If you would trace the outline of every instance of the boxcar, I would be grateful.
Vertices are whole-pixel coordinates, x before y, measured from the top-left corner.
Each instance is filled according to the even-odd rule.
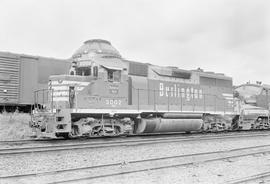
[[[9,109],[13,109],[18,107],[23,108],[29,108],[30,105],[34,103],[34,91],[41,89],[46,88],[48,84],[48,77],[51,75],[67,73],[70,63],[68,59],[59,59],[37,56],[28,55],[22,54],[18,54],[6,52],[0,52],[0,106],[2,110],[4,108]]]

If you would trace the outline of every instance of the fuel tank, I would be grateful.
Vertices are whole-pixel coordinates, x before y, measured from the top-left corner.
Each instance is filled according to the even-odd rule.
[[[137,134],[144,133],[155,133],[174,132],[188,132],[197,131],[201,129],[203,122],[203,120],[201,119],[169,119],[159,118],[147,119],[143,118],[138,121],[136,131]]]
[[[162,118],[167,119],[202,119],[202,114],[197,114],[193,113],[195,114],[185,113],[187,114],[179,113],[174,113],[168,112],[170,113],[164,113],[162,117]]]

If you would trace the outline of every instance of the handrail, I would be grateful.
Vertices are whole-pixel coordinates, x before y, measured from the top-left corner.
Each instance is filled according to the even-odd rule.
[[[197,108],[198,107],[202,108],[203,112],[207,112],[207,107],[211,107],[212,108],[214,112],[222,112],[222,110],[224,114],[228,111],[234,111],[234,108],[237,102],[235,101],[238,101],[234,99],[230,100],[232,101],[232,107],[229,107],[229,104],[225,103],[228,101],[224,96],[223,98],[216,94],[212,94],[206,93],[202,94],[196,93],[194,91],[189,93],[188,101],[187,99],[186,102],[190,102],[191,107],[193,112],[195,112]],[[156,111],[157,109],[157,105],[159,105],[158,100],[159,96],[155,94],[158,93],[163,90],[153,89],[147,89],[135,88],[133,85],[132,88],[137,92],[133,95],[137,97],[137,108],[138,112],[141,108],[141,106],[140,102],[144,101],[148,101],[145,105],[153,105],[153,110]],[[184,105],[183,102],[185,98],[183,96],[184,92],[180,91],[175,92],[175,90],[167,90],[165,94],[164,94],[167,99],[167,109],[168,113],[172,109],[172,105],[179,106],[180,106],[180,109],[181,113],[184,109]],[[196,103],[196,99],[201,99],[202,101],[198,104]],[[148,99],[153,95],[151,104],[149,104],[150,100]],[[209,103],[207,99],[210,99],[208,98],[212,98],[211,102]],[[147,99],[143,100],[141,99],[146,96]],[[177,101],[173,102],[173,98],[177,99]],[[199,96],[202,95],[202,97]],[[165,105],[164,102],[163,105]],[[197,96],[196,98],[194,97]]]
[[[39,89],[34,91],[34,109],[39,109],[40,111],[40,106],[43,105],[48,104],[49,100],[49,92],[51,95],[50,94],[51,98],[50,103],[50,108],[53,112],[53,89]],[[39,95],[41,92],[41,103],[40,101],[40,97]]]
[[[167,104],[167,112],[171,111],[174,109],[181,111],[189,110],[194,112],[199,110],[205,112],[212,111],[217,112],[224,112],[224,114],[229,111],[233,111],[236,103],[232,98],[231,108],[227,102],[227,98],[222,98],[215,94],[202,94],[198,92],[190,91],[187,98],[186,93],[182,92],[183,91],[168,90],[163,94],[165,97],[162,104],[160,102],[160,98],[159,94],[161,90],[155,89],[142,89],[132,87],[138,94],[134,93],[133,97],[137,98],[137,110],[140,112],[142,105],[151,105],[154,111],[158,110],[159,105],[166,105],[161,108],[166,109]],[[34,92],[34,108],[40,108],[40,105],[48,104],[51,110],[53,111],[53,106],[54,100],[53,89],[40,89],[35,91]],[[201,101],[196,102],[197,99]],[[78,108],[76,103],[76,109]]]

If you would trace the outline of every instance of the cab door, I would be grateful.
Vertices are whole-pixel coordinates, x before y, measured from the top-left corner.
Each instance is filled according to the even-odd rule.
[[[75,104],[75,87],[73,86],[69,86],[69,102],[70,108],[74,108]]]

